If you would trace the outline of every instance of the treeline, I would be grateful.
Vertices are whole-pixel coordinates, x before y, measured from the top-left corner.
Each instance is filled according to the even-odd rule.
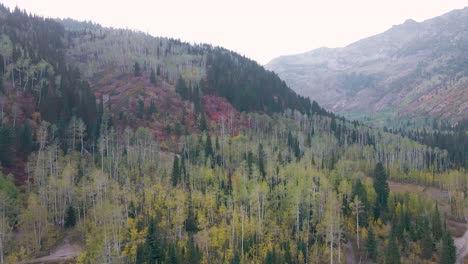
[[[87,83],[83,81],[78,70],[66,64],[65,57],[65,47],[63,40],[65,33],[63,26],[53,20],[29,15],[24,11],[16,9],[12,13],[5,6],[0,6],[1,17],[0,38],[0,77],[2,85],[0,91],[2,101],[1,132],[0,141],[3,146],[0,151],[1,162],[5,166],[11,166],[16,152],[24,160],[33,149],[31,145],[31,126],[39,124],[41,119],[55,125],[57,130],[53,131],[66,149],[69,123],[73,116],[80,118],[88,130],[86,137],[95,140],[98,136],[99,112],[96,105],[95,97]]]
[[[399,130],[398,133],[426,145],[436,148],[447,150],[451,163],[454,168],[461,168],[468,169],[468,120],[458,122],[453,128],[446,128],[446,130],[428,130],[424,129],[420,130]]]
[[[237,54],[221,48],[214,48],[208,52],[207,59],[207,85],[205,93],[218,95],[226,98],[240,111],[261,111],[269,113],[277,112],[281,112],[288,108],[309,114],[315,113],[323,115],[330,115],[315,102],[311,103],[309,99],[298,95],[293,91],[274,73],[266,70],[255,62]]]

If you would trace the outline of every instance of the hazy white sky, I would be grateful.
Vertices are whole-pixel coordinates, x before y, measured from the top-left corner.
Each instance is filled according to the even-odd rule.
[[[29,12],[48,17],[73,18],[79,20],[90,20],[106,26],[141,30],[155,36],[164,36],[178,38],[185,41],[218,45],[238,52],[263,64],[278,56],[308,51],[320,47],[340,47],[365,37],[379,33],[410,18],[420,21],[442,14],[454,9],[459,9],[468,6],[468,0],[304,0],[143,0],[81,0],[77,1],[67,0],[0,0],[4,4],[12,8],[17,6]]]

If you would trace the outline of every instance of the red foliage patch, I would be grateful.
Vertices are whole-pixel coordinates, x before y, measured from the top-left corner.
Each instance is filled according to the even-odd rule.
[[[207,117],[211,121],[217,123],[218,126],[222,126],[223,122],[225,129],[229,132],[234,136],[239,134],[239,130],[242,125],[240,119],[240,113],[224,98],[208,95],[203,96],[203,101]]]

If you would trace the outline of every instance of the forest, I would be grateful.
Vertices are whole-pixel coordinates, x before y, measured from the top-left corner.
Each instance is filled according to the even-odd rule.
[[[66,240],[78,245],[79,250],[70,263],[345,263],[351,259],[365,263],[456,263],[458,257],[454,239],[465,232],[468,202],[468,175],[466,171],[466,149],[453,147],[458,141],[443,140],[437,132],[413,133],[376,129],[333,115],[313,102],[296,94],[278,77],[254,62],[233,52],[207,45],[191,45],[177,40],[151,37],[139,32],[103,28],[98,25],[67,20],[59,21],[29,15],[18,9],[11,11],[0,5],[0,109],[0,263],[27,263],[48,254]],[[421,186],[439,195],[431,196],[425,192],[402,191],[394,186]],[[117,90],[127,86],[123,91],[129,98],[119,97]],[[176,104],[185,107],[177,112],[170,107]],[[103,84],[116,90],[107,93]]]

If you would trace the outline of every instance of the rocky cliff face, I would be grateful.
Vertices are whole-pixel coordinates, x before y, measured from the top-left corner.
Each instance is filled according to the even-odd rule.
[[[449,119],[453,122],[468,118],[468,7],[420,23],[409,20],[382,33],[353,43],[343,48],[330,49],[322,48],[302,54],[280,57],[273,60],[266,67],[274,71],[296,91],[315,100],[328,109],[352,118],[362,119],[368,117],[373,118],[384,117],[390,119],[397,117],[428,117]]]

